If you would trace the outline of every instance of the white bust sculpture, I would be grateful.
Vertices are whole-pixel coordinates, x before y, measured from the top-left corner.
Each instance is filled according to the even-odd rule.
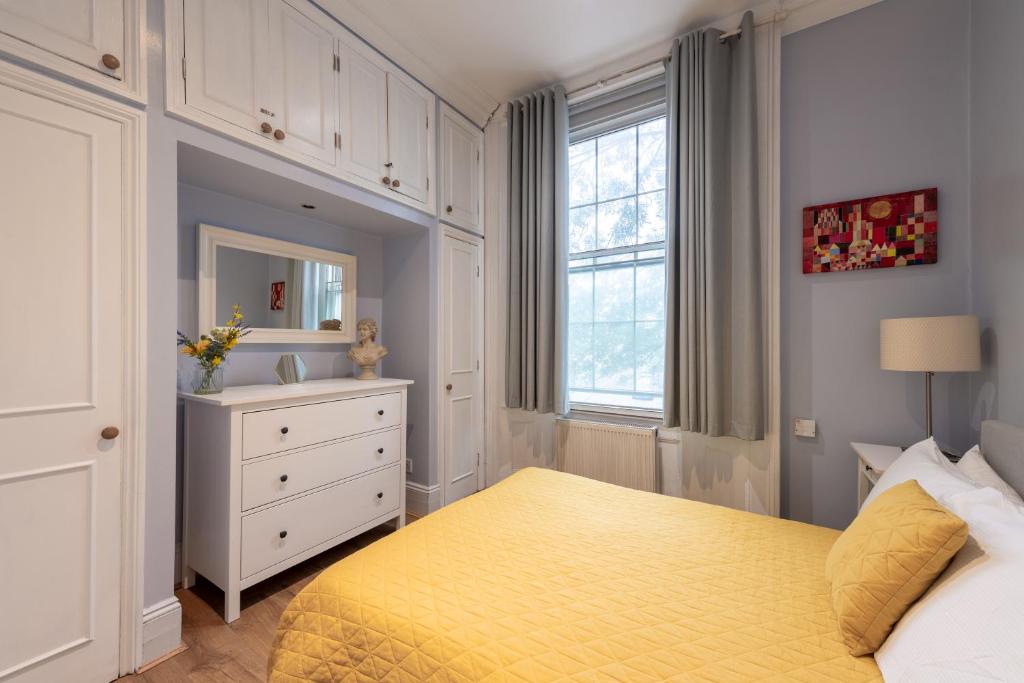
[[[389,353],[387,348],[375,342],[378,329],[377,324],[373,318],[360,319],[357,325],[358,342],[350,348],[346,356],[360,366],[361,372],[357,378],[361,380],[369,380],[378,379],[375,369],[377,362]]]

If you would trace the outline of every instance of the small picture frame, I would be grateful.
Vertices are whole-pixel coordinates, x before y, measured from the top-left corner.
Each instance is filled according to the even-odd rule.
[[[285,306],[285,281],[271,282],[270,305],[270,310],[275,311],[284,310]]]

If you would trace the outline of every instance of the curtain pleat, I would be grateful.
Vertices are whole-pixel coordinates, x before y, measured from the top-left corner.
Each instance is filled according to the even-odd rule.
[[[509,252],[506,377],[506,406],[545,413],[566,413],[566,332],[563,311],[567,277],[566,247],[568,218],[567,196],[568,148],[568,113],[564,89],[556,86],[518,99],[508,104]]]
[[[757,187],[756,98],[753,15],[748,11],[743,17],[740,37],[721,42],[719,30],[697,30],[675,41],[669,63],[668,86],[668,217],[666,255],[667,303],[665,374],[665,426],[716,436],[730,435],[754,441],[764,437],[763,321],[761,311],[760,232]]]

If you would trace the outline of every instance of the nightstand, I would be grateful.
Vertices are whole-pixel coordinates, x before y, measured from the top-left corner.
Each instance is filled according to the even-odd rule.
[[[862,506],[873,486],[877,483],[878,479],[885,471],[903,452],[902,448],[895,446],[851,442],[851,446],[858,456],[858,509]]]

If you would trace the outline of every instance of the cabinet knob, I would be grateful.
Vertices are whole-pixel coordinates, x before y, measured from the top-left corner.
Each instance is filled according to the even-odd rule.
[[[119,435],[119,429],[115,426],[109,426],[102,429],[101,434],[101,438],[105,440],[111,440],[117,438]]]
[[[377,411],[378,416],[383,416],[384,414],[384,409],[383,411],[382,409]]]
[[[267,122],[263,122],[260,127],[261,132],[265,134],[269,134],[273,131],[273,127]]]
[[[120,61],[115,55],[107,53],[107,54],[102,55],[101,60],[103,64],[107,69],[114,70],[118,69],[120,66]]]
[[[448,213],[452,213],[453,211],[453,206],[451,205],[447,205],[446,208],[446,212]]]
[[[383,493],[381,492],[379,492],[376,494],[378,499],[382,499],[383,495]]]
[[[286,537],[288,533],[286,530],[283,530],[279,532],[279,537],[282,539],[286,538]]]
[[[392,181],[391,185],[396,188],[400,187],[400,181],[397,179],[396,179]]]
[[[383,454],[384,450],[383,448],[378,448],[377,451],[378,454]]]
[[[280,129],[276,129],[273,134],[275,139],[280,141],[285,139],[286,135],[284,131]]]
[[[283,436],[284,435],[288,434],[289,430],[288,426],[284,426],[280,428],[280,432]]]
[[[446,391],[452,391],[453,387],[453,385],[449,383],[450,384],[446,384]]]
[[[287,482],[289,477],[288,476],[287,474],[284,474],[280,476],[280,480],[282,483]]]
[[[390,185],[391,181],[390,177],[386,176],[385,175],[382,179],[383,184],[386,185]]]

